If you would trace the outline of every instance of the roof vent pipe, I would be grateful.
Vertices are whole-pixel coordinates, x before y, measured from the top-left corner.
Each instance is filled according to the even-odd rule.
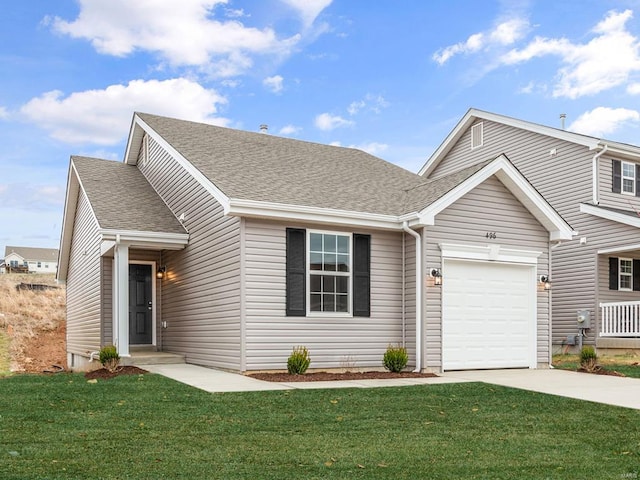
[[[561,123],[561,129],[564,130],[565,130],[565,123],[566,115],[565,113],[561,113],[559,116]]]
[[[266,124],[261,124],[259,128],[260,128],[260,133],[267,134],[268,132],[268,125]]]

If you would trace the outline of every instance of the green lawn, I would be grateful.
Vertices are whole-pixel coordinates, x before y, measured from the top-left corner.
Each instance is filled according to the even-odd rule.
[[[604,369],[618,372],[628,377],[636,378],[640,378],[640,358],[637,356],[628,355],[626,356],[602,356],[598,358],[598,364]],[[576,371],[580,366],[580,360],[578,355],[564,354],[560,354],[553,357],[553,364],[555,368]]]
[[[282,391],[214,394],[203,392],[157,375],[122,377],[92,384],[76,373],[52,376],[18,375],[0,379],[0,479],[148,479],[171,478],[200,479],[493,479],[607,479],[640,477],[640,411],[621,408],[476,383],[392,388]]]

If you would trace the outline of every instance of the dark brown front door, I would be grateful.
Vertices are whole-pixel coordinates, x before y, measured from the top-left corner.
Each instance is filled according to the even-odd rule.
[[[152,270],[151,265],[145,265],[129,264],[129,341],[130,345],[139,345],[152,344],[153,339],[152,330]]]

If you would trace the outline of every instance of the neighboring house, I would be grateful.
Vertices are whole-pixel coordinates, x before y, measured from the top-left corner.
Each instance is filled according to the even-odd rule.
[[[505,154],[518,169],[571,226],[578,232],[576,237],[553,247],[553,270],[550,275],[553,301],[553,342],[558,348],[580,342],[578,334],[584,331],[583,340],[602,349],[640,349],[640,147],[583,135],[482,111],[470,109],[419,172],[423,177],[436,181],[479,161]]]
[[[236,371],[283,370],[293,347],[302,344],[310,350],[312,368],[379,368],[388,344],[406,344],[412,368],[419,370],[514,367],[535,367],[550,363],[550,296],[540,278],[550,274],[550,245],[571,239],[573,230],[503,155],[496,154],[431,181],[359,150],[276,137],[144,114],[135,113],[123,163],[80,157],[71,157],[62,232],[59,279],[67,282],[67,348],[70,367],[85,369],[92,353],[113,342],[122,356],[135,355],[138,346],[185,355],[187,362]]]
[[[3,264],[3,267],[6,273],[17,272],[40,273],[46,273],[55,274],[57,269],[58,259],[58,249],[10,246],[6,246]]]

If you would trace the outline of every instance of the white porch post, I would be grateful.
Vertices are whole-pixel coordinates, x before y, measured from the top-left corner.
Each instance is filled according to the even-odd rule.
[[[120,356],[125,357],[129,357],[129,257],[128,259],[129,246],[117,243],[115,247],[114,256],[115,269],[113,282],[114,290],[113,332],[114,338],[114,343]]]

